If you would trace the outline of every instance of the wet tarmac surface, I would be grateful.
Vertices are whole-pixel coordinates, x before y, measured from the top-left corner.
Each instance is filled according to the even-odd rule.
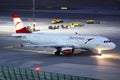
[[[65,56],[63,55],[59,56],[55,56],[53,52],[54,50],[54,48],[43,47],[39,48],[24,47],[22,48],[20,47],[20,43],[22,43],[22,41],[12,38],[10,35],[11,31],[10,33],[6,32],[1,32],[0,35],[0,65],[5,66],[11,66],[23,68],[33,69],[37,66],[40,66],[42,71],[53,72],[75,75],[88,77],[95,78],[103,80],[116,80],[120,79],[120,75],[119,77],[120,71],[120,45],[119,24],[119,19],[115,17],[114,18],[104,19],[103,18],[103,23],[102,23],[99,25],[90,25],[90,26],[86,24],[88,27],[90,32],[92,29],[96,29],[97,32],[89,33],[98,35],[99,34],[107,37],[111,39],[117,45],[116,49],[108,51],[103,51],[103,55],[102,56],[98,56],[94,54],[85,52],[87,53],[83,54],[83,53],[77,55],[69,56]],[[88,34],[88,31],[85,32],[84,30],[88,29],[87,28],[85,25],[84,28],[80,28],[81,31],[84,34]],[[73,21],[71,20],[75,20],[77,21],[79,19],[66,19],[66,22]],[[50,24],[48,21],[51,20],[46,18],[42,20],[45,21],[47,21],[47,23]],[[7,26],[10,26],[12,25],[12,20],[7,20],[10,21],[10,25]],[[39,18],[36,20],[39,21]],[[102,29],[101,27],[100,25],[102,25]],[[78,30],[79,28],[75,28]],[[107,21],[107,25],[106,23]],[[45,23],[44,24],[41,25],[44,25]],[[53,32],[52,30],[51,32]],[[56,30],[55,32],[57,32]],[[95,27],[92,27],[93,26]],[[64,30],[63,31],[64,33]]]

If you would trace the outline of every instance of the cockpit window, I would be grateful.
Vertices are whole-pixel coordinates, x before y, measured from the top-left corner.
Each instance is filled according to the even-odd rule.
[[[112,41],[104,41],[104,43],[110,43]]]

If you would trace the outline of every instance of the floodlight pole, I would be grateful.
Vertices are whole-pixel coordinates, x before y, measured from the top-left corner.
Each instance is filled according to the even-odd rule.
[[[33,22],[35,22],[35,0],[33,0]]]
[[[36,27],[35,18],[35,0],[33,0],[33,31],[35,31],[35,25]]]

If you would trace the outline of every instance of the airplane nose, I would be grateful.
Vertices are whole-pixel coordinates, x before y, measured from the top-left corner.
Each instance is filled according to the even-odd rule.
[[[114,49],[116,46],[114,43],[111,43],[111,49]]]

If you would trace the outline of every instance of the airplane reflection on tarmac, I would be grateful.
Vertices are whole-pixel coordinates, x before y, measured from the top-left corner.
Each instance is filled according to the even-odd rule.
[[[90,57],[94,57],[98,59],[120,59],[120,55],[114,54],[103,54],[100,56],[92,56]]]
[[[103,54],[100,56],[91,56],[91,57],[99,59],[120,59],[120,55],[113,53],[115,54]]]
[[[119,59],[120,61],[120,55],[113,53],[115,54],[104,54],[100,56],[91,56],[91,57],[96,59],[96,64],[100,66],[120,66],[117,62],[118,62]]]
[[[118,55],[114,53],[115,54],[103,54],[100,56],[90,56],[98,59],[120,59],[120,55]]]
[[[98,56],[98,55],[92,55],[92,56],[90,56],[91,58],[95,58],[100,60],[100,59],[111,59],[111,60],[120,60],[120,55],[117,54],[116,53],[112,53],[112,54],[110,53],[110,54],[107,54],[107,53],[102,54],[101,56]],[[4,46],[3,48],[12,48],[13,50],[17,50],[17,51],[36,52],[36,53],[46,53],[46,54],[51,54],[52,52],[48,52],[49,51],[29,50],[28,49],[26,50],[26,49],[13,49],[13,46]],[[88,56],[89,56],[89,55]]]

